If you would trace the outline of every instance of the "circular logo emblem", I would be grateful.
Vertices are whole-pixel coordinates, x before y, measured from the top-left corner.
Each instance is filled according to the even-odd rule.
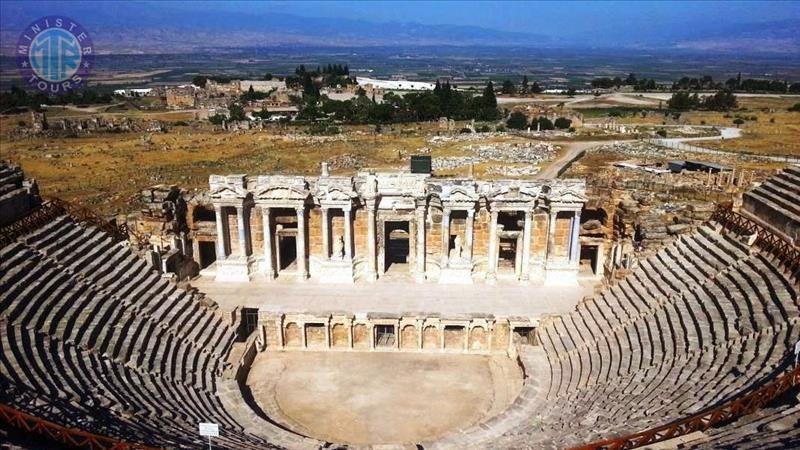
[[[81,86],[85,82],[94,62],[94,49],[90,36],[80,24],[65,16],[48,16],[36,20],[24,29],[17,42],[16,53],[16,62],[23,80],[31,87],[43,93],[54,94],[61,94]]]

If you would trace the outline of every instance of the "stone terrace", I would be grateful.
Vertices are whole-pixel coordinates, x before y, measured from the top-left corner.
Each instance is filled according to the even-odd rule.
[[[207,294],[216,301],[222,310],[232,310],[237,307],[257,308],[269,312],[316,312],[343,311],[357,313],[380,312],[399,314],[411,312],[449,315],[480,314],[499,316],[520,316],[537,318],[545,314],[565,313],[571,311],[577,301],[593,292],[590,286],[563,286],[521,285],[516,281],[499,282],[495,285],[458,285],[416,284],[412,281],[380,281],[371,284],[351,285],[344,284],[336,285],[308,282],[303,284],[260,280],[242,283],[220,283],[208,278],[201,278],[192,282],[192,286]]]

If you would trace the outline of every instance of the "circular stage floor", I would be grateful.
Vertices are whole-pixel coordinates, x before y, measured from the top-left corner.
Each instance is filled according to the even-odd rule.
[[[361,444],[410,444],[438,437],[449,431],[473,425],[504,410],[517,397],[522,385],[522,373],[516,362],[503,356],[378,352],[268,352],[259,354],[247,379],[255,400],[268,416],[292,430],[311,437],[338,443]]]

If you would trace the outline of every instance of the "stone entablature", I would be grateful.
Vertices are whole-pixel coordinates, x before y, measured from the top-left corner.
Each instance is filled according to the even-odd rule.
[[[315,313],[283,313],[261,310],[259,314],[256,342],[258,351],[316,351],[323,350],[346,351],[395,351],[472,353],[481,354],[513,352],[514,343],[522,336],[534,335],[539,320],[523,317],[500,317],[476,315],[440,316],[435,314],[413,313],[398,315],[386,313],[355,313],[339,312]]]
[[[362,171],[353,176],[331,176],[324,165],[320,177],[274,175],[250,177],[243,175],[211,176],[209,197],[216,211],[217,247],[216,279],[222,281],[245,281],[259,275],[270,279],[295,273],[297,281],[312,278],[325,282],[373,281],[384,276],[392,264],[398,264],[419,282],[427,280],[445,283],[471,283],[477,280],[493,281],[498,278],[533,279],[574,281],[580,259],[580,213],[586,201],[584,180],[505,180],[485,181],[468,178],[436,178],[426,174]]]

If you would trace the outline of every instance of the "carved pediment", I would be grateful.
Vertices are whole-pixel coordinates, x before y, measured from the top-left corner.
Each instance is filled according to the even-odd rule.
[[[258,200],[283,201],[292,202],[303,201],[308,198],[310,192],[293,187],[281,186],[267,186],[263,187],[257,187],[255,194],[255,199]]]
[[[584,203],[588,200],[585,196],[580,193],[570,190],[566,190],[562,191],[554,192],[548,197],[551,202],[566,203]]]
[[[490,201],[497,202],[523,202],[534,201],[538,196],[538,192],[532,192],[529,190],[525,190],[518,186],[511,185],[513,186],[504,186],[499,189],[489,193],[487,196]]]
[[[334,188],[329,188],[319,193],[319,199],[332,202],[349,202],[358,195],[352,191],[347,191],[340,188],[336,187]]]
[[[229,200],[242,199],[247,197],[249,193],[245,186],[245,175],[231,175],[225,176],[211,175],[209,179],[210,188],[209,195],[212,199]]]

